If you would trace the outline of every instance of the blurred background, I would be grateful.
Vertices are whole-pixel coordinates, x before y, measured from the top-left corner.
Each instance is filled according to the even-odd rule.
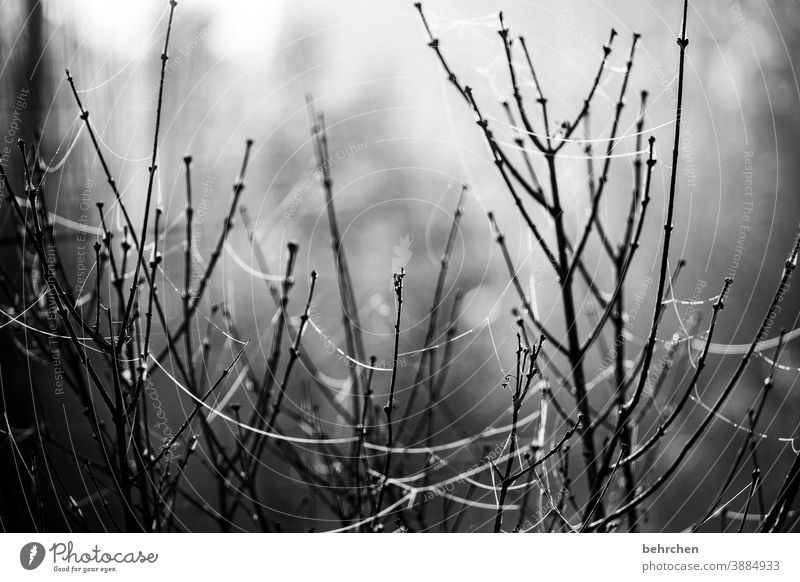
[[[472,434],[508,418],[509,401],[498,382],[513,363],[515,342],[512,309],[518,302],[485,214],[494,210],[519,270],[542,317],[557,331],[563,323],[554,273],[532,245],[468,108],[448,83],[411,1],[305,1],[186,0],[178,3],[169,53],[156,192],[168,225],[180,220],[185,204],[182,156],[193,155],[199,249],[207,258],[219,232],[247,138],[256,140],[243,200],[271,266],[282,269],[287,241],[298,240],[301,250],[290,310],[300,312],[311,269],[320,272],[314,322],[304,343],[320,369],[333,378],[345,379],[348,367],[330,346],[344,344],[324,200],[317,181],[306,104],[309,94],[328,122],[335,200],[354,281],[361,323],[373,354],[390,361],[394,309],[391,276],[399,265],[408,271],[401,352],[422,348],[439,262],[463,181],[470,187],[446,285],[443,313],[448,313],[457,288],[465,293],[458,331],[475,330],[458,343],[445,398],[457,423],[439,435]],[[749,343],[774,291],[799,219],[800,92],[794,63],[800,52],[800,4],[794,1],[730,0],[692,3],[673,256],[688,261],[674,292],[681,301],[716,296],[726,275],[735,279],[716,337],[723,344]],[[139,217],[143,208],[157,97],[157,81],[168,7],[166,1],[110,2],[99,0],[7,0],[0,5],[0,97],[3,146],[42,129],[44,158],[64,167],[48,177],[51,210],[65,220],[56,229],[74,238],[73,225],[98,225],[93,203],[113,201],[64,75],[68,67],[132,216]],[[424,9],[454,72],[471,87],[502,142],[513,141],[500,104],[511,97],[502,44],[497,34],[500,9],[513,34],[525,34],[556,124],[575,115],[588,91],[611,27],[620,32],[591,115],[592,138],[606,136],[634,30],[642,34],[622,122],[624,138],[618,145],[602,215],[613,237],[627,220],[639,90],[650,90],[645,129],[657,138],[653,201],[642,249],[629,277],[630,297],[656,272],[673,131],[681,2],[566,0],[562,2],[427,0]],[[740,441],[731,445],[770,365],[757,358],[714,429],[651,507],[644,529],[673,531],[684,528],[708,505],[724,472]],[[269,352],[273,310],[244,228],[238,218],[202,311],[222,302],[230,309],[240,338],[251,338],[250,359],[263,364]],[[765,411],[762,470],[783,475],[799,443],[797,380],[800,354],[791,342],[781,357],[776,390]],[[329,529],[323,510],[299,504],[305,490],[276,466],[269,502],[290,530]],[[560,168],[568,228],[575,237],[587,215],[586,163],[580,146],[569,146]],[[53,375],[38,373],[2,354],[5,408],[15,413],[17,427],[32,423],[28,385],[42,387]],[[175,228],[165,234],[166,275],[160,291],[168,313],[179,314],[183,229]],[[713,354],[701,393],[710,400],[738,358]],[[798,292],[791,288],[771,337],[797,327]],[[595,239],[586,259],[602,288],[613,282]],[[177,426],[187,405],[167,384],[160,396]],[[661,338],[680,332],[687,306],[679,304],[665,316]],[[642,316],[632,323],[633,344],[646,336],[653,292],[644,294]],[[320,415],[332,435],[348,432],[329,411]],[[398,399],[405,401],[414,363],[401,372]],[[699,405],[675,436],[677,444],[703,414]],[[492,513],[475,510],[465,523],[480,530]],[[302,393],[317,391],[301,381],[287,399],[299,407]],[[63,428],[80,413],[75,403],[64,401]],[[669,446],[654,459],[654,475],[671,461]],[[472,448],[449,460],[456,466],[475,462]],[[219,333],[220,361],[236,350]],[[207,527],[199,517],[185,521],[192,530]],[[533,104],[531,80],[526,76],[522,84]],[[78,468],[63,467],[65,479],[74,479]],[[117,229],[123,222],[113,211],[108,216]],[[4,163],[17,151],[3,147]],[[0,329],[2,343],[10,342],[8,329]],[[386,391],[385,374],[376,390]]]

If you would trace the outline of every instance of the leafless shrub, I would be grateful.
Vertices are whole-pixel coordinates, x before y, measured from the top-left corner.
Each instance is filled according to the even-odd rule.
[[[603,157],[574,135],[588,117],[617,35],[612,29],[589,93],[572,121],[553,129],[546,99],[524,37],[513,38],[501,14],[498,32],[508,67],[512,100],[501,104],[514,131],[520,162],[498,139],[473,90],[461,82],[417,2],[430,45],[450,82],[473,114],[509,196],[558,280],[565,333],[555,332],[537,318],[494,214],[488,216],[518,299],[516,366],[502,383],[511,394],[510,425],[438,444],[436,428],[444,422],[460,430],[441,399],[457,334],[461,295],[457,293],[445,326],[441,325],[443,290],[468,187],[462,187],[440,264],[423,347],[416,351],[415,381],[405,404],[397,399],[404,295],[414,292],[414,276],[401,270],[394,275],[395,316],[392,361],[380,366],[360,332],[355,291],[337,219],[326,122],[309,101],[314,149],[326,210],[339,292],[351,397],[345,404],[330,396],[329,383],[302,346],[312,313],[317,274],[313,271],[301,315],[290,314],[298,243],[288,243],[282,276],[265,279],[265,293],[276,309],[270,348],[262,374],[248,358],[247,342],[238,336],[235,318],[224,304],[211,309],[206,337],[196,346],[191,333],[238,211],[262,273],[273,273],[241,200],[253,141],[248,141],[218,238],[198,281],[193,281],[195,245],[192,156],[184,157],[186,197],[182,303],[178,320],[166,312],[157,284],[163,272],[161,208],[151,208],[170,35],[176,3],[171,1],[159,76],[152,153],[141,229],[138,235],[69,72],[67,78],[114,201],[125,219],[121,242],[106,224],[105,208],[97,204],[100,235],[94,245],[95,271],[92,290],[79,297],[64,266],[45,196],[47,167],[36,144],[19,143],[18,176],[0,172],[18,231],[16,269],[0,271],[3,310],[19,328],[31,342],[16,342],[21,357],[58,368],[58,379],[81,403],[96,451],[77,451],[54,432],[42,394],[34,393],[40,428],[38,443],[20,448],[16,429],[7,422],[4,430],[35,502],[31,527],[45,529],[46,502],[68,508],[68,527],[152,532],[181,530],[179,505],[203,514],[223,532],[235,528],[281,531],[280,522],[264,502],[271,485],[261,470],[266,458],[279,460],[311,487],[310,495],[341,523],[341,531],[383,531],[392,518],[400,531],[460,531],[467,508],[491,511],[494,532],[511,530],[509,514],[516,510],[513,531],[637,531],[644,503],[662,489],[705,435],[770,330],[800,253],[800,239],[795,239],[774,296],[758,330],[721,393],[657,479],[643,481],[641,462],[658,447],[684,414],[700,379],[732,279],[721,282],[693,375],[672,403],[671,411],[648,431],[641,428],[679,350],[673,346],[661,368],[653,360],[669,290],[680,270],[669,272],[682,120],[688,1],[683,6],[674,140],[654,306],[644,347],[635,354],[626,334],[630,268],[644,234],[656,157],[653,136],[641,157],[647,94],[641,93],[628,217],[620,240],[615,240],[599,213],[606,189],[639,36],[633,35]],[[707,513],[697,521],[695,529],[729,509],[720,503],[747,459],[754,466],[738,530],[778,531],[796,528],[794,505],[800,485],[799,454],[771,502],[764,498],[754,436],[773,380],[774,365],[749,413],[749,426],[734,462]],[[576,140],[585,147],[591,210],[583,228],[573,239],[567,231],[558,170],[559,152]],[[40,472],[56,454],[81,465],[103,511],[91,519],[67,487],[56,478],[44,492]],[[313,405],[294,411],[283,406],[286,394],[305,382],[318,384],[331,409],[348,425],[348,436],[332,436]],[[437,452],[498,438],[504,439],[448,478],[438,474],[445,462]],[[591,237],[598,238],[616,279],[612,293],[604,294],[583,261]],[[613,396],[605,402],[591,401],[585,361],[596,352],[609,370]],[[159,402],[157,386],[181,388],[193,405],[174,430]],[[191,464],[205,467],[219,494],[213,506],[197,496],[184,477]],[[211,339],[213,319],[221,313],[236,353],[214,369],[211,352],[227,353]],[[232,384],[235,369],[253,396],[251,410],[224,404],[223,387]],[[535,85],[540,124],[534,122],[520,84],[517,57],[521,56]],[[539,394],[534,435],[522,444],[522,407]],[[383,417],[374,389],[375,370],[391,371]],[[585,334],[577,300],[585,295],[599,306]],[[540,208],[553,227],[553,238],[533,216],[531,206]],[[472,498],[477,488],[490,489],[496,498],[493,505]],[[545,177],[541,182],[528,149],[543,155]],[[574,476],[569,460],[572,450],[579,450],[584,470]],[[232,440],[211,421],[224,415]],[[548,410],[555,410],[561,422],[547,425]],[[559,402],[557,392],[569,392],[572,404]],[[160,328],[165,341],[156,347],[154,332]],[[480,474],[491,478],[491,487],[473,478]],[[421,414],[414,406],[420,395],[425,401]],[[198,446],[208,447],[205,459],[197,456]],[[300,364],[305,378],[292,380]],[[785,343],[781,334],[775,361]],[[611,331],[611,352],[604,341]],[[759,512],[749,513],[756,498]]]

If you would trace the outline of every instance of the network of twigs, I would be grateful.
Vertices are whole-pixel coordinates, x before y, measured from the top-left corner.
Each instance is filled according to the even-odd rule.
[[[457,294],[446,320],[440,312],[449,265],[468,187],[464,186],[456,204],[429,313],[423,350],[417,350],[414,382],[404,403],[397,396],[404,295],[413,279],[402,270],[394,275],[395,318],[389,387],[373,387],[377,361],[362,337],[355,291],[334,206],[334,190],[325,120],[309,103],[317,168],[325,203],[337,277],[350,386],[347,400],[332,399],[328,383],[303,348],[318,277],[312,271],[302,313],[288,312],[299,245],[290,242],[282,274],[266,279],[266,290],[276,309],[269,354],[259,375],[226,307],[216,306],[202,318],[223,317],[239,352],[220,369],[210,365],[212,325],[201,339],[192,336],[236,214],[241,216],[261,271],[274,274],[241,201],[252,143],[248,140],[219,236],[196,284],[190,278],[194,260],[192,157],[184,157],[186,200],[181,313],[167,313],[158,286],[164,267],[159,245],[163,237],[162,211],[152,203],[169,44],[176,2],[170,1],[144,210],[139,229],[130,215],[70,73],[66,75],[81,117],[124,224],[121,233],[107,227],[107,208],[97,203],[100,235],[93,246],[95,266],[91,289],[79,297],[60,256],[68,251],[57,238],[45,191],[47,170],[37,144],[20,143],[17,174],[0,165],[6,210],[15,219],[17,264],[0,270],[2,308],[23,340],[14,344],[23,358],[58,370],[57,380],[80,401],[96,451],[77,451],[52,430],[44,390],[32,390],[39,425],[23,444],[5,413],[5,428],[26,496],[31,529],[44,530],[56,504],[70,529],[160,532],[182,530],[187,511],[205,517],[220,529],[281,530],[281,518],[269,509],[270,479],[262,469],[277,458],[307,487],[341,531],[381,531],[391,522],[404,531],[461,531],[470,509],[492,513],[486,526],[494,531],[637,531],[644,503],[663,489],[708,430],[767,336],[797,260],[800,240],[796,238],[763,321],[723,390],[656,479],[642,480],[642,466],[676,428],[700,380],[731,279],[721,282],[690,379],[673,395],[669,414],[647,416],[684,344],[676,341],[667,353],[668,363],[654,373],[654,352],[670,286],[679,273],[669,273],[670,243],[676,204],[687,35],[688,0],[683,5],[673,149],[653,312],[644,346],[634,354],[627,335],[625,284],[645,230],[655,158],[655,138],[644,141],[647,94],[641,93],[628,217],[618,241],[606,230],[599,212],[607,184],[639,35],[633,35],[603,157],[588,147],[590,214],[574,239],[567,231],[558,177],[559,154],[586,121],[618,33],[612,30],[587,96],[573,120],[554,129],[548,116],[548,105],[524,37],[513,38],[500,14],[498,31],[508,67],[512,98],[502,105],[515,132],[513,153],[498,140],[472,89],[459,80],[419,3],[415,4],[432,48],[449,81],[475,117],[506,190],[558,281],[565,333],[555,333],[536,317],[495,216],[488,215],[518,300],[516,366],[501,384],[511,396],[510,423],[452,442],[437,442],[437,426],[451,422],[442,402],[462,298]],[[794,504],[800,485],[800,454],[795,459],[774,499],[763,500],[754,434],[773,380],[774,365],[749,410],[749,422],[736,456],[707,513],[695,521],[695,530],[728,508],[721,501],[746,462],[752,463],[752,478],[737,530],[778,531],[796,528]],[[321,386],[331,408],[349,425],[348,434],[330,435],[315,409],[293,410],[283,404],[299,373]],[[190,412],[167,439],[155,430],[147,396],[155,382],[182,390],[191,403]],[[95,512],[91,515],[66,483],[43,472],[56,455],[80,464]],[[603,402],[590,402],[585,360],[593,350],[605,357],[614,396]],[[597,237],[615,275],[613,290],[604,294],[583,261],[591,237]],[[442,479],[440,453],[483,443],[486,448],[471,464]],[[199,498],[185,476],[190,464],[201,464],[218,486],[216,501]],[[239,369],[252,406],[217,404]],[[520,55],[535,86],[541,123],[534,123],[521,88]],[[599,308],[587,333],[579,332],[579,294],[586,294]],[[545,162],[541,182],[529,152],[538,151]],[[535,393],[539,398],[535,413],[523,419],[521,412]],[[570,470],[571,451],[579,451],[582,467]],[[534,218],[530,206],[543,211],[548,229]],[[490,491],[492,503],[483,503],[474,493]],[[164,342],[153,341],[159,328]],[[548,410],[558,418],[547,424]],[[532,426],[533,437],[520,434]]]

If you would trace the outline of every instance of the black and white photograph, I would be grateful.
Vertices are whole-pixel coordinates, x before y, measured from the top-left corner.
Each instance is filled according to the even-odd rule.
[[[0,10],[0,564],[4,580],[82,575],[141,580],[141,576],[260,572],[272,578],[386,579],[556,575],[672,580],[794,579],[800,518],[800,291],[795,280],[800,246],[800,6],[796,0],[177,0],[1,0]],[[377,533],[435,534],[398,539],[395,551]],[[475,559],[454,569],[426,555],[440,548],[443,562]],[[551,534],[534,537],[441,534]]]

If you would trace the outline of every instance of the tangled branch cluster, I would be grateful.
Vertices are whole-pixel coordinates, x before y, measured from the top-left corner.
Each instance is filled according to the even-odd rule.
[[[120,234],[107,226],[108,209],[98,202],[94,287],[77,297],[47,203],[46,167],[37,144],[19,143],[19,176],[0,172],[15,221],[17,266],[0,271],[1,307],[22,339],[15,344],[21,358],[59,367],[59,377],[81,404],[96,450],[78,452],[54,432],[43,393],[33,391],[40,427],[21,447],[19,431],[6,420],[4,428],[26,484],[32,527],[44,530],[50,503],[62,508],[68,528],[158,532],[181,530],[186,511],[202,515],[224,532],[234,528],[280,531],[280,518],[269,509],[270,477],[262,470],[272,462],[282,463],[311,489],[300,505],[319,502],[342,531],[382,531],[392,519],[400,530],[460,531],[469,511],[490,511],[492,531],[637,531],[645,502],[662,490],[701,440],[733,392],[770,328],[800,253],[800,238],[795,240],[774,295],[755,336],[719,395],[656,479],[643,480],[644,466],[684,415],[700,381],[731,279],[722,282],[691,378],[674,395],[671,410],[648,427],[644,422],[669,375],[670,364],[656,370],[654,355],[669,293],[683,263],[670,274],[670,249],[674,211],[680,200],[677,183],[683,104],[688,0],[683,5],[673,149],[653,309],[646,341],[639,351],[627,341],[626,282],[644,234],[656,158],[654,136],[643,148],[647,92],[641,92],[627,221],[618,240],[600,218],[640,35],[633,34],[603,156],[594,156],[590,140],[575,139],[579,127],[589,128],[589,114],[618,34],[612,30],[585,100],[572,120],[553,128],[548,105],[524,37],[513,37],[501,13],[498,32],[508,70],[512,99],[501,104],[514,131],[514,149],[499,141],[472,88],[461,82],[419,4],[415,4],[432,48],[449,82],[472,113],[509,196],[558,281],[565,333],[556,332],[539,319],[523,286],[496,216],[488,216],[519,302],[515,367],[501,383],[511,396],[510,423],[449,442],[439,442],[441,424],[460,430],[441,396],[446,390],[462,295],[457,293],[443,326],[444,283],[469,188],[461,188],[440,265],[422,349],[417,350],[414,382],[405,403],[398,398],[398,361],[405,295],[414,288],[413,274],[394,274],[393,356],[386,401],[377,402],[376,358],[362,336],[355,290],[337,218],[325,119],[309,101],[315,157],[328,219],[349,371],[347,400],[332,397],[331,383],[303,348],[318,277],[313,271],[301,314],[289,312],[299,245],[288,243],[282,274],[265,278],[265,290],[275,309],[271,345],[261,374],[250,359],[231,312],[222,304],[203,315],[202,307],[236,216],[240,214],[261,273],[275,274],[241,200],[253,142],[248,140],[218,237],[197,285],[191,283],[197,244],[193,233],[192,156],[184,157],[186,198],[182,304],[178,315],[167,312],[157,283],[164,278],[162,210],[152,205],[170,34],[177,2],[171,1],[161,62],[153,144],[141,229],[136,230],[69,71],[66,75],[83,122],[124,223]],[[754,436],[773,381],[774,364],[749,412],[749,424],[735,459],[706,514],[695,522],[696,529],[727,508],[720,502],[747,461],[754,467],[738,530],[779,531],[796,527],[795,502],[800,484],[800,454],[796,458],[773,500],[764,499]],[[561,151],[573,142],[585,143],[590,211],[582,230],[569,235],[558,172]],[[160,433],[148,405],[157,381],[182,391],[193,404],[177,430]],[[332,434],[315,406],[297,410],[284,407],[285,395],[297,387],[298,366],[348,428],[347,434]],[[58,455],[81,465],[99,514],[93,515],[58,477],[46,483],[41,471]],[[442,454],[498,438],[502,439],[492,452],[487,446],[473,464],[442,480]],[[585,262],[585,251],[596,236],[615,276],[613,290],[604,294]],[[597,353],[610,369],[611,399],[593,400],[585,361]],[[185,475],[195,465],[216,483],[218,495],[214,504],[199,497]],[[226,321],[228,346],[237,345],[238,353],[220,366],[212,365],[211,351],[227,352],[212,340],[219,315]],[[533,81],[540,122],[534,122],[520,80],[517,57],[521,56]],[[228,405],[224,396],[244,384],[253,406]],[[200,343],[192,335],[201,317],[210,322]],[[583,296],[599,307],[595,315],[581,312]],[[579,451],[582,465],[578,474],[570,465],[571,451]],[[539,394],[535,412],[524,416],[523,407]],[[675,344],[666,354],[669,364],[682,355]],[[480,501],[477,490],[492,492],[493,504]],[[529,152],[540,152],[545,166],[538,169]],[[522,432],[531,426],[534,435],[523,442]],[[781,335],[774,361],[785,344]],[[165,341],[153,341],[159,328]],[[541,210],[545,224],[530,209]],[[551,409],[558,420],[547,424]]]

